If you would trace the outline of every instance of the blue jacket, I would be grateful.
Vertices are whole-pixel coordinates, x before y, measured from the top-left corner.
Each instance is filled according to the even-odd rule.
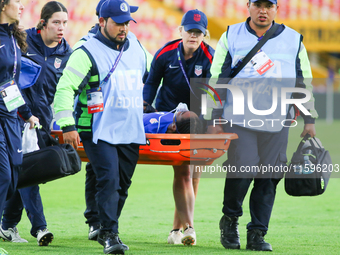
[[[143,98],[147,103],[152,104],[162,79],[163,77],[163,84],[156,99],[156,107],[158,111],[172,111],[181,102],[186,103],[189,107],[191,106],[190,110],[199,113],[200,100],[197,100],[198,104],[193,107],[193,101],[190,105],[190,97],[193,96],[190,90],[178,61],[177,52],[177,48],[179,48],[182,63],[188,78],[210,78],[210,68],[215,50],[208,45],[202,42],[199,48],[195,52],[193,57],[185,61],[183,54],[183,47],[182,40],[179,39],[168,43],[157,51],[152,62],[150,72],[145,84],[143,92]],[[202,85],[198,85],[191,84],[193,90],[198,99],[203,92],[200,88],[207,89]]]
[[[32,112],[32,114],[39,118],[41,124],[48,130],[50,130],[50,125],[53,115],[51,105],[53,101],[58,81],[61,76],[69,57],[72,53],[72,49],[64,38],[61,41],[54,52],[50,56],[46,57],[45,50],[47,47],[41,38],[40,31],[35,28],[27,29],[27,37],[28,49],[24,57],[28,58],[40,65],[42,68],[39,77],[34,85],[29,88],[23,90],[26,101]]]
[[[13,79],[14,61],[15,57],[13,44],[11,36],[13,25],[8,26],[8,24],[0,24],[0,61],[1,59],[0,68],[0,84]],[[0,95],[0,118],[6,117],[13,118],[17,118],[17,111],[15,110],[8,112],[3,100]],[[17,84],[19,84],[19,78],[21,66],[21,52],[15,41],[15,48],[17,55],[17,69],[16,74],[14,78]],[[32,115],[29,109],[26,104],[19,108],[21,116],[26,120]]]

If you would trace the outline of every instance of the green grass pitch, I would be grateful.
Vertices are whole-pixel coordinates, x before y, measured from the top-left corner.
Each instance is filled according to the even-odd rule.
[[[225,250],[220,243],[218,223],[222,214],[222,196],[224,184],[224,178],[201,178],[195,210],[195,229],[197,233],[197,246],[193,247],[175,246],[167,244],[167,236],[172,227],[174,207],[172,192],[172,185],[173,171],[171,166],[164,166],[138,165],[133,179],[128,198],[120,219],[120,237],[131,248],[125,254],[234,254],[257,253],[245,250],[246,240],[246,225],[250,219],[247,195],[244,205],[244,214],[240,219],[240,226],[241,250],[235,251]],[[340,254],[340,179],[332,178],[325,194],[315,197],[290,197],[284,192],[283,180],[278,186],[276,199],[266,240],[273,245],[273,254]],[[30,242],[23,244],[0,242],[0,248],[4,249],[11,255],[37,254],[38,255],[103,254],[103,247],[96,242],[87,240],[88,229],[83,214],[85,207],[84,191],[85,171],[84,165],[82,171],[75,175],[48,183],[40,186],[48,227],[55,237],[54,241],[47,247],[39,247],[35,239],[29,234],[30,224],[25,214],[18,227],[21,236]],[[317,135],[331,154],[334,164],[340,164],[340,121],[335,122],[330,126],[320,119],[317,123]],[[299,143],[302,126],[291,129],[288,150],[288,159]]]

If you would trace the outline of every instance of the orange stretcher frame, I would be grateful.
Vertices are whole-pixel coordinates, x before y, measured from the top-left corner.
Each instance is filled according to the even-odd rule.
[[[147,142],[146,145],[141,145],[139,151],[139,157],[138,164],[148,164],[171,165],[187,165],[191,164],[200,165],[211,165],[214,160],[222,156],[228,150],[231,140],[238,138],[237,134],[231,133],[224,133],[220,134],[146,134],[146,138]],[[82,161],[87,162],[89,161],[87,157],[82,144],[79,144],[77,151]],[[63,143],[63,138],[62,131],[52,131],[51,135],[55,137],[60,143]]]

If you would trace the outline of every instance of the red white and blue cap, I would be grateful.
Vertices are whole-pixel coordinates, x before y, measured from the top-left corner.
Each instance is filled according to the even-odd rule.
[[[266,1],[270,2],[274,4],[277,4],[277,0],[265,0]],[[264,0],[251,0],[251,2],[253,2],[264,1]]]
[[[137,23],[131,16],[131,13],[133,13],[137,11],[139,7],[137,6],[131,6],[125,1],[124,0],[101,0],[98,4],[97,9],[99,5],[102,1],[104,2],[100,5],[99,17],[107,18],[110,17],[114,22],[119,23],[124,23],[131,20]]]
[[[193,29],[199,29],[204,35],[205,33],[207,28],[208,22],[206,15],[202,12],[196,9],[195,10],[191,10],[184,14],[183,18],[182,19],[181,24],[184,28],[185,32],[186,31]]]

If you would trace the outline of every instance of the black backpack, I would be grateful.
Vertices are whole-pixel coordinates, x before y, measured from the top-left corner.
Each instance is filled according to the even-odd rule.
[[[316,196],[324,193],[328,184],[332,172],[334,171],[331,158],[329,153],[322,145],[320,140],[316,138],[311,138],[308,133],[302,140],[293,155],[287,171],[285,174],[285,190],[288,195],[295,196]]]

